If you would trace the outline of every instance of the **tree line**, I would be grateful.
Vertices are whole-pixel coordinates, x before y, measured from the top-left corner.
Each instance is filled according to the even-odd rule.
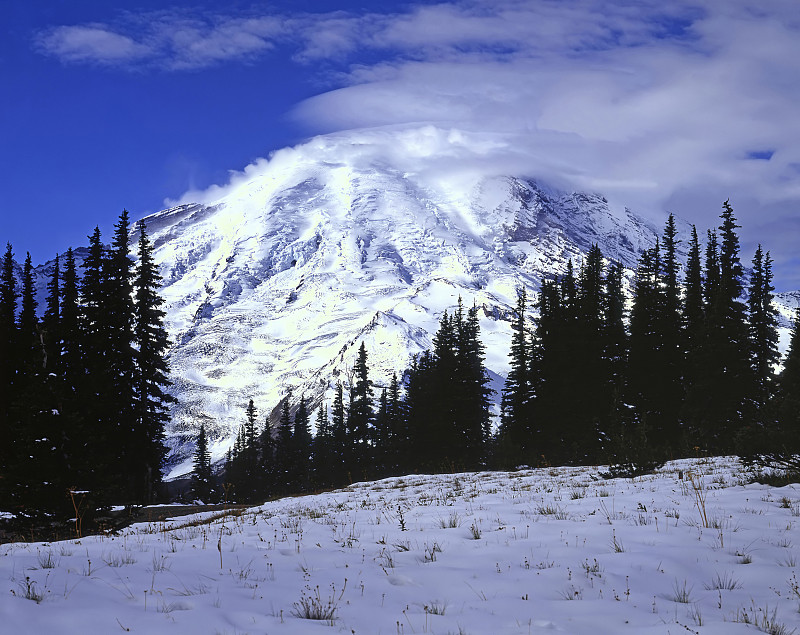
[[[28,517],[61,516],[78,511],[73,505],[89,510],[115,503],[146,503],[154,500],[161,482],[161,467],[167,451],[164,441],[164,428],[172,398],[166,391],[170,383],[165,355],[168,345],[159,290],[161,279],[153,259],[153,248],[143,222],[138,223],[138,264],[134,264],[129,247],[130,220],[124,210],[115,226],[110,246],[102,245],[99,227],[91,234],[81,276],[71,247],[61,259],[56,255],[42,318],[38,319],[31,258],[29,252],[23,264],[21,285],[15,280],[13,246],[7,245],[0,274],[0,508]]]
[[[569,261],[565,275],[545,281],[532,303],[521,287],[512,323],[510,370],[502,392],[500,422],[494,435],[490,433],[491,399],[476,306],[465,312],[460,299],[455,312],[443,315],[431,349],[415,357],[399,379],[395,373],[377,397],[368,377],[367,354],[363,342],[347,389],[337,381],[333,403],[316,408],[316,436],[310,433],[309,406],[303,395],[293,409],[290,396],[282,400],[280,422],[274,430],[268,421],[257,434],[257,413],[252,400],[236,442],[216,480],[212,473],[203,428],[195,457],[194,486],[199,496],[209,498],[214,481],[232,484],[234,497],[243,500],[345,484],[357,480],[414,472],[570,464],[610,464],[609,475],[636,475],[673,458],[733,452],[748,460],[797,469],[800,446],[800,312],[795,320],[789,350],[778,375],[778,316],[773,300],[772,259],[759,245],[754,255],[748,281],[745,276],[733,208],[725,201],[719,228],[707,232],[704,246],[692,226],[686,263],[678,262],[680,240],[673,215],[655,245],[642,254],[627,294],[622,266],[607,262],[594,244],[576,272]]]
[[[601,251],[593,245],[576,276],[570,266],[564,276],[545,282],[535,304],[539,316],[527,321],[525,292],[520,292],[511,351],[511,369],[503,394],[503,412],[499,435],[500,453],[508,461],[610,463],[621,473],[632,473],[672,458],[700,454],[736,453],[751,460],[781,448],[784,456],[798,449],[798,412],[787,405],[797,402],[800,379],[793,361],[798,354],[797,324],[782,374],[777,375],[778,314],[773,301],[772,258],[759,246],[754,255],[748,285],[740,259],[736,220],[729,202],[724,202],[719,229],[708,231],[704,249],[693,226],[682,281],[677,253],[679,241],[674,216],[669,217],[662,237],[641,255],[632,284],[632,306],[626,307],[621,267],[614,263],[604,266]]]
[[[194,462],[193,481],[195,494],[203,500],[221,496],[223,484],[233,486],[227,494],[240,501],[251,501],[270,496],[348,484],[354,481],[422,471],[476,470],[486,467],[490,449],[491,391],[485,366],[477,306],[465,309],[460,298],[455,311],[442,315],[432,348],[415,357],[400,379],[395,373],[378,394],[369,379],[368,353],[362,341],[347,387],[337,380],[331,405],[322,404],[316,409],[316,435],[310,433],[309,405],[303,395],[293,408],[290,396],[282,399],[280,420],[274,430],[268,416],[262,430],[256,431],[257,411],[251,399],[245,419],[218,479],[212,473],[204,426],[200,430]]]

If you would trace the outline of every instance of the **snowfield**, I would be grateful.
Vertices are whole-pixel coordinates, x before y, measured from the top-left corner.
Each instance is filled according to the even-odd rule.
[[[786,635],[799,629],[800,493],[797,486],[777,487],[743,483],[741,466],[732,458],[673,461],[654,474],[629,480],[602,480],[596,467],[559,467],[504,473],[489,472],[391,478],[318,495],[278,500],[240,512],[216,512],[132,526],[115,536],[97,536],[55,543],[15,543],[0,545],[0,611],[3,633],[349,633],[361,634],[620,633],[728,634],[763,632]]]

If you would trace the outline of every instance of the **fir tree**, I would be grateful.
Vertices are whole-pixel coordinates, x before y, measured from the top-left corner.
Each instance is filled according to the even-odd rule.
[[[84,270],[80,283],[80,354],[84,371],[76,388],[76,402],[82,406],[81,427],[72,448],[74,486],[80,490],[89,490],[94,500],[102,500],[108,496],[107,476],[112,473],[112,464],[119,466],[115,456],[111,456],[110,448],[115,448],[117,442],[110,433],[107,401],[114,399],[105,362],[107,331],[104,310],[103,265],[105,250],[101,240],[100,230],[97,226],[89,238],[89,248],[82,265]]]
[[[135,417],[136,438],[141,445],[134,464],[137,475],[134,492],[138,500],[151,501],[161,480],[161,467],[167,451],[164,441],[164,427],[169,418],[169,407],[176,399],[166,391],[171,384],[168,377],[169,369],[166,357],[169,343],[164,321],[163,300],[157,292],[162,281],[153,257],[153,247],[147,234],[144,222],[139,222],[138,258],[139,262],[131,282],[135,302],[132,307],[132,336],[136,345],[133,390]],[[255,444],[251,434],[250,444]],[[120,252],[122,238],[120,233]],[[120,262],[125,260],[119,255]]]
[[[765,256],[759,244],[752,262],[753,266],[748,295],[751,360],[754,376],[756,417],[761,413],[769,401],[774,383],[774,367],[779,359],[778,347],[777,310],[773,305],[772,262],[768,252]]]
[[[211,496],[212,488],[212,471],[210,453],[208,449],[208,443],[205,426],[205,422],[201,421],[201,426],[197,437],[196,446],[193,463],[192,484],[195,496],[204,502],[208,502]]]
[[[278,425],[275,454],[276,458],[277,486],[281,492],[287,492],[296,480],[295,463],[292,449],[292,422],[290,412],[290,401],[288,396],[281,402],[281,413]]]
[[[456,432],[454,443],[461,452],[460,461],[466,469],[477,469],[485,464],[490,425],[490,399],[493,392],[488,386],[489,378],[485,368],[485,349],[480,338],[480,329],[477,304],[473,304],[464,319],[460,299],[456,319],[457,366],[453,383],[457,391],[457,400],[454,404]]]
[[[344,483],[346,473],[345,469],[346,459],[349,456],[348,451],[348,438],[346,426],[346,421],[347,417],[344,404],[343,389],[342,381],[337,381],[331,413],[331,445],[332,449],[331,466],[331,473],[333,480],[332,484]]]
[[[368,378],[367,352],[363,341],[360,346],[353,370],[354,374],[354,382],[351,393],[351,407],[348,415],[347,424],[349,440],[353,454],[353,462],[347,469],[360,478],[367,476],[370,468],[370,447],[369,442],[372,435],[372,407],[373,391]]]
[[[108,381],[104,385],[104,423],[110,436],[110,447],[115,448],[121,468],[113,475],[118,477],[115,496],[129,502],[152,502],[154,489],[152,484],[160,482],[160,460],[154,461],[150,454],[150,438],[146,419],[146,405],[137,400],[136,387],[142,388],[136,366],[137,352],[134,348],[134,311],[133,288],[134,264],[129,252],[129,235],[130,225],[127,211],[123,210],[116,225],[110,248],[106,251],[101,270],[103,342],[103,366]]]
[[[317,488],[334,483],[333,465],[334,461],[333,437],[328,415],[327,404],[321,404],[318,409],[315,422],[316,430],[312,443],[312,471],[314,484]]]
[[[61,311],[61,276],[58,253],[56,255],[51,278],[47,285],[47,294],[46,307],[42,324],[44,345],[44,367],[51,373],[59,373],[61,353],[61,338],[60,333]]]
[[[16,355],[16,312],[19,293],[14,272],[14,266],[12,245],[8,243],[2,261],[0,272],[0,361],[0,433],[0,475],[10,474],[16,452],[15,447],[16,427],[12,422],[11,403],[14,392],[14,382],[18,361]],[[13,490],[7,479],[0,478],[0,504],[6,505]]]
[[[264,427],[258,438],[258,451],[259,467],[256,479],[258,491],[266,496],[273,494],[276,489],[277,477],[276,454],[276,443],[269,413],[266,417]]]
[[[312,439],[309,422],[309,415],[304,395],[302,395],[294,416],[293,429],[291,441],[291,452],[294,463],[294,479],[291,485],[292,491],[307,491],[310,486]]]
[[[521,286],[517,290],[517,301],[515,314],[511,324],[512,332],[511,346],[509,355],[510,369],[505,382],[502,394],[502,414],[500,434],[504,442],[503,454],[507,455],[513,453],[512,448],[519,448],[523,439],[529,439],[531,435],[531,410],[533,395],[533,388],[531,379],[531,349],[526,321],[527,297],[525,287]]]

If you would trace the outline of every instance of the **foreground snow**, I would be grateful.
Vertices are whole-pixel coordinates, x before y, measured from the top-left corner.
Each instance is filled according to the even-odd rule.
[[[0,596],[3,633],[327,633],[385,634],[440,633],[745,633],[761,631],[785,635],[800,627],[798,565],[800,557],[800,493],[795,486],[776,488],[757,484],[739,485],[740,469],[733,459],[672,462],[654,475],[631,480],[601,480],[596,468],[556,468],[514,472],[392,478],[321,495],[281,500],[219,519],[219,512],[130,527],[119,536],[86,538],[58,543],[8,544],[0,546],[0,577],[7,587]],[[307,614],[333,619],[308,620]]]

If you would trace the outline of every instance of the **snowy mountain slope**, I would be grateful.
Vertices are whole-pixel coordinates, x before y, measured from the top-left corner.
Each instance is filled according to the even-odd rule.
[[[614,207],[600,194],[567,192],[532,178],[508,175],[474,163],[481,148],[465,147],[460,137],[427,128],[416,132],[354,132],[317,138],[301,146],[280,151],[233,177],[229,186],[187,196],[187,201],[146,218],[164,281],[162,290],[173,347],[169,356],[178,400],[168,432],[172,477],[188,471],[193,440],[202,420],[212,437],[212,457],[220,460],[234,439],[250,397],[265,416],[291,391],[295,404],[302,393],[315,407],[339,380],[346,381],[361,341],[367,346],[372,381],[386,386],[393,371],[401,372],[414,354],[429,347],[443,310],[452,310],[460,295],[467,306],[475,302],[482,308],[482,337],[487,349],[487,364],[498,391],[507,370],[511,312],[520,283],[536,290],[544,277],[564,273],[569,259],[577,266],[592,243],[597,243],[606,257],[633,269],[642,250],[652,246],[661,230],[628,210]],[[38,268],[41,308],[48,268]],[[688,226],[679,224],[684,249],[688,241]]]
[[[641,250],[654,244],[655,229],[626,210],[614,210],[600,195],[560,192],[523,177],[484,177],[463,188],[463,178],[431,178],[423,172],[412,173],[388,163],[377,165],[355,151],[347,138],[320,138],[308,145],[276,154],[218,197],[204,203],[180,205],[146,218],[163,276],[169,327],[174,343],[170,360],[179,401],[170,432],[174,465],[185,459],[201,419],[211,431],[215,459],[221,457],[238,429],[249,397],[264,411],[272,410],[290,391],[318,403],[338,379],[345,381],[361,341],[367,346],[372,380],[385,386],[393,371],[403,371],[412,355],[428,347],[442,312],[453,309],[460,295],[467,306],[475,302],[482,308],[482,335],[488,351],[488,365],[499,389],[506,370],[510,330],[508,318],[519,283],[535,289],[543,277],[564,272],[568,258],[579,262],[586,249],[596,241],[607,256],[633,268]]]

